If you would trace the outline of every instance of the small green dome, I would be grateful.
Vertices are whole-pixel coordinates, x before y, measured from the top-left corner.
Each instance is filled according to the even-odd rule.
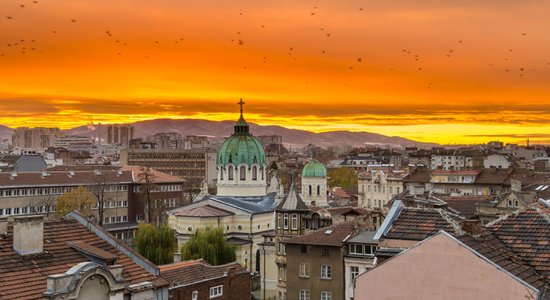
[[[241,98],[241,114],[239,119],[234,126],[234,133],[223,142],[217,154],[217,165],[226,165],[229,163],[236,165],[243,163],[247,164],[249,166],[255,163],[261,165],[265,165],[266,157],[262,144],[253,136],[249,132],[249,126],[243,116],[242,107],[243,103]]]
[[[305,165],[302,171],[302,178],[311,177],[327,177],[327,170],[323,164],[316,160],[312,160],[311,162]]]

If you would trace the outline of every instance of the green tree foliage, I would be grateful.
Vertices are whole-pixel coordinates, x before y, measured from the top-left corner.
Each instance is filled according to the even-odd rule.
[[[136,249],[139,253],[152,262],[158,265],[164,264],[173,263],[173,255],[175,246],[173,232],[169,227],[165,226],[158,228],[151,224],[140,223],[135,237]]]
[[[96,202],[95,196],[84,187],[78,187],[68,192],[63,194],[58,197],[56,201],[56,214],[59,216],[63,216],[73,210],[77,210],[84,215],[87,216],[91,214],[91,209]]]
[[[224,235],[223,229],[219,228],[198,229],[182,247],[181,251],[182,259],[185,260],[198,259],[202,258],[210,264],[213,265],[219,265],[236,261],[236,254],[235,247],[226,243]]]
[[[357,174],[355,170],[351,168],[341,167],[343,168],[329,169],[328,174],[329,179],[328,182],[329,186],[334,187],[340,187],[344,189],[351,189],[357,187],[358,182],[358,178]]]

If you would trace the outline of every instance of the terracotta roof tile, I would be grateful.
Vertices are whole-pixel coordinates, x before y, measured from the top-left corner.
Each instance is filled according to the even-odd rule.
[[[392,224],[391,227],[385,237],[391,239],[416,240],[420,241],[436,234],[441,230],[443,230],[449,233],[461,233],[457,222],[459,218],[444,211],[439,209],[429,209],[403,208],[399,215]]]
[[[237,272],[242,273],[240,272],[248,273],[248,271],[239,264],[235,262],[217,266],[210,265],[202,260],[193,260],[191,261],[187,261],[166,265],[159,266],[161,272],[161,276],[169,281],[171,286],[188,285],[205,280],[212,279],[223,276],[228,272],[230,268],[234,268]]]
[[[355,228],[353,224],[349,223],[345,223],[338,225],[324,228],[305,235],[286,240],[285,243],[288,244],[319,245],[328,246],[342,246],[344,240],[353,232]]]
[[[153,282],[160,278],[153,275],[138,265],[128,257],[92,232],[75,220],[57,220],[44,222],[44,252],[39,254],[22,256],[13,251],[13,238],[12,233],[13,227],[8,226],[8,234],[0,236],[0,285],[0,299],[43,299],[43,294],[46,290],[47,276],[65,272],[75,265],[89,260],[79,251],[69,246],[68,242],[80,241],[100,250],[116,255],[118,259],[116,263],[123,266],[123,278],[133,284],[147,280]]]
[[[497,220],[486,227],[505,245],[510,249],[519,257],[545,277],[548,283],[550,280],[550,246],[549,242],[550,234],[550,210],[542,205],[534,205],[524,210],[503,218]]]

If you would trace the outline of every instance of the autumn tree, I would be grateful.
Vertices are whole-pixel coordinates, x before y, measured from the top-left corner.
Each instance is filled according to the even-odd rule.
[[[329,186],[334,187],[340,187],[344,189],[349,189],[356,188],[358,183],[358,178],[357,174],[355,170],[351,168],[341,167],[342,168],[330,169],[328,171],[328,178],[329,176],[328,182]]]
[[[108,188],[111,184],[112,174],[108,172],[104,172],[100,170],[95,170],[92,174],[90,180],[91,184],[88,188],[91,193],[95,196],[95,200],[97,205],[98,215],[98,224],[103,227],[104,220],[105,202],[112,200],[107,197]]]
[[[175,247],[174,235],[172,229],[166,226],[156,227],[151,224],[141,223],[138,228],[135,239],[136,249],[139,253],[152,262],[157,265],[173,263],[173,255]]]
[[[207,228],[197,230],[181,248],[181,255],[183,260],[203,259],[212,265],[219,265],[236,261],[236,251],[235,247],[227,243],[222,228]]]
[[[58,216],[63,216],[73,210],[77,210],[86,216],[91,215],[91,209],[95,203],[95,198],[93,194],[89,192],[86,188],[82,187],[78,187],[68,192],[61,195],[57,198],[57,207],[56,212]]]
[[[148,167],[140,167],[140,171],[138,174],[138,178],[140,183],[139,188],[141,198],[145,205],[145,214],[146,212],[145,220],[147,223],[151,223],[153,207],[153,202],[152,193],[159,188],[154,182],[155,176],[152,169]]]

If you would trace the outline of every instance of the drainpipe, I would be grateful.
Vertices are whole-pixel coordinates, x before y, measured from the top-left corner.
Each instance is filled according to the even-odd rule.
[[[252,229],[253,219],[253,215],[252,213],[250,217],[249,232],[250,245],[249,256],[249,269],[251,273],[252,271],[252,259],[253,241]]]
[[[261,299],[266,299],[266,277],[265,279],[266,273],[266,262],[265,245],[265,241],[266,243],[265,239],[263,245],[262,243],[263,263],[263,274],[262,278],[263,284],[263,298]]]

